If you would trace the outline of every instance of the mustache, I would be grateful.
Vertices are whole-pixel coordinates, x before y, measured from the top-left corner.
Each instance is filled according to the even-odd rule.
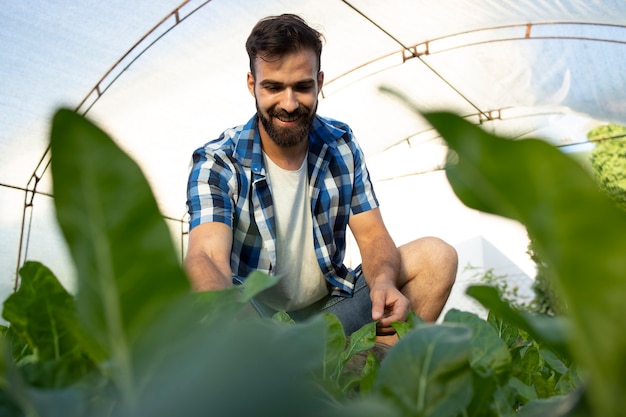
[[[301,106],[292,112],[288,112],[282,109],[269,109],[267,112],[269,116],[273,117],[284,118],[289,118],[298,117],[309,114],[308,110],[305,106]]]

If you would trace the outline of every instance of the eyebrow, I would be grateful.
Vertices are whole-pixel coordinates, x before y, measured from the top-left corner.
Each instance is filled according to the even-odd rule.
[[[266,88],[269,87],[284,87],[285,85],[284,83],[274,80],[268,79],[260,82],[259,85]],[[313,78],[309,78],[309,79],[300,80],[294,83],[293,87],[309,87],[315,84],[315,80]]]

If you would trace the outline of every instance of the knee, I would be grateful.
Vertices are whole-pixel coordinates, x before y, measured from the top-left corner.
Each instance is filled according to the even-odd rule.
[[[433,251],[441,264],[447,266],[456,272],[458,265],[458,253],[454,247],[443,240],[439,238],[434,237],[426,238],[431,240],[431,244],[434,248]]]
[[[433,267],[440,270],[440,279],[444,281],[442,284],[452,286],[456,278],[458,266],[458,254],[456,250],[453,246],[441,239],[436,237],[426,237],[429,248],[428,252],[432,261]]]
[[[456,249],[451,245],[445,241],[439,238],[430,236],[418,239],[401,247],[401,255],[403,259],[403,263],[406,262],[405,267],[407,267],[415,273],[425,275],[430,277],[434,280],[433,284],[440,285],[444,288],[450,289],[456,280],[458,265],[458,255]]]

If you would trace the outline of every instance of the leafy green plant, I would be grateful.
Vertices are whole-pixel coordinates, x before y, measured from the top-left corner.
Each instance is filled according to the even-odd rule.
[[[595,143],[595,147],[589,154],[590,161],[593,174],[600,187],[618,204],[621,209],[626,210],[626,126],[612,124],[596,127],[588,133],[589,140]]]
[[[566,313],[567,307],[563,302],[557,291],[555,290],[554,279],[550,279],[551,270],[544,260],[539,256],[534,248],[534,243],[530,241],[527,252],[535,264],[536,268],[536,274],[532,286],[535,296],[530,305],[531,310],[543,314],[554,315]]]
[[[366,415],[380,414],[381,405],[368,405],[365,413],[359,412],[364,405],[353,403],[339,408],[311,377],[323,360],[327,326],[322,318],[295,326],[245,316],[247,300],[276,281],[262,274],[253,274],[244,288],[193,294],[175,253],[169,234],[150,189],[138,166],[103,132],[87,120],[67,110],[58,111],[51,132],[52,172],[57,216],[78,269],[78,292],[70,297],[42,264],[28,263],[21,269],[22,287],[5,303],[4,315],[10,322],[2,371],[4,409],[15,411],[8,416],[351,415],[353,411]],[[85,366],[76,367],[76,358],[84,360]],[[50,375],[49,378],[35,378],[33,375]]]
[[[452,309],[441,324],[427,324],[412,315],[407,322],[393,324],[401,339],[380,361],[370,351],[374,345],[373,322],[347,338],[335,316],[326,315],[296,324],[284,313],[267,320],[249,313],[248,300],[276,281],[258,272],[250,276],[243,287],[218,292],[192,293],[148,184],[136,164],[100,129],[71,111],[61,110],[54,117],[51,139],[53,181],[57,216],[78,270],[78,293],[69,295],[45,266],[30,261],[21,268],[22,285],[4,304],[3,314],[9,325],[0,336],[0,413],[9,416],[193,416],[197,415],[314,416],[525,416],[624,415],[620,394],[624,389],[624,336],[619,328],[624,309],[623,214],[563,155],[535,141],[513,142],[493,137],[454,115],[442,113],[425,115],[455,151],[457,159],[448,168],[449,179],[460,198],[472,207],[524,221],[546,260],[555,268],[556,285],[573,310],[566,318],[542,316],[514,309],[491,287],[473,286],[468,292],[491,310],[488,320]],[[362,365],[354,369],[353,358],[368,353]],[[602,234],[602,244],[588,234],[591,229]]]
[[[626,216],[602,193],[589,175],[573,161],[543,141],[537,140],[510,141],[495,137],[451,114],[439,113],[425,116],[443,136],[458,158],[447,167],[447,175],[457,195],[466,205],[479,210],[512,218],[525,224],[540,256],[547,261],[554,273],[555,286],[569,308],[567,313],[571,323],[569,347],[576,362],[588,372],[590,401],[598,416],[617,416],[626,414],[621,393],[626,390],[626,361],[622,353],[626,350],[626,335],[622,330],[622,321],[626,314],[626,305],[623,301],[626,296],[626,241],[622,232],[626,227]]]
[[[473,271],[473,277],[478,278],[481,283],[491,286],[497,289],[499,296],[510,305],[518,309],[533,311],[531,306],[529,301],[524,299],[520,294],[518,286],[512,286],[506,274],[499,275],[495,273],[493,268],[484,269],[467,264],[464,270],[466,272]]]

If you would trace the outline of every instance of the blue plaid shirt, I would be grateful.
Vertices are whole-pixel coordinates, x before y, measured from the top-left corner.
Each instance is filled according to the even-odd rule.
[[[231,267],[234,275],[245,277],[255,269],[271,274],[276,262],[276,230],[271,192],[266,176],[256,115],[246,125],[226,130],[219,138],[204,145],[193,153],[193,163],[188,182],[187,205],[190,216],[190,229],[204,222],[222,222],[233,229],[233,245],[231,253]],[[355,277],[354,271],[343,264],[346,242],[346,232],[349,216],[378,207],[377,201],[361,149],[354,139],[351,129],[345,124],[331,119],[315,116],[309,138],[308,166],[313,224],[314,247],[321,270],[335,295],[352,296]]]

